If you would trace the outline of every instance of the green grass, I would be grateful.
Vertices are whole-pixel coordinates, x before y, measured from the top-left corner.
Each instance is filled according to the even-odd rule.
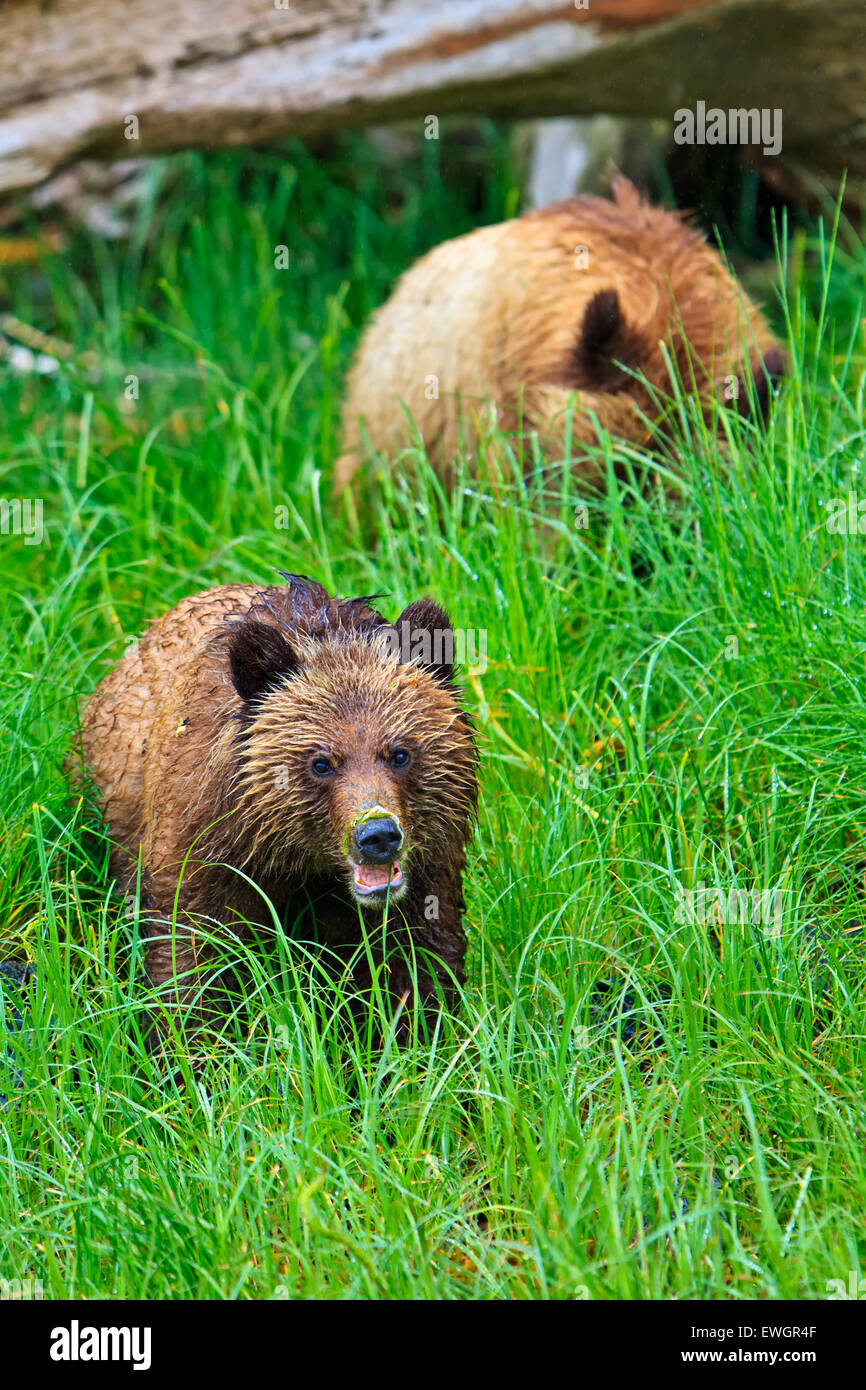
[[[30,1048],[14,1047],[24,1084],[0,1118],[0,1278],[42,1279],[47,1296],[437,1298],[822,1298],[828,1280],[861,1273],[865,1196],[866,952],[842,928],[866,920],[858,871],[866,789],[866,709],[863,698],[865,538],[828,533],[826,502],[858,490],[864,449],[866,247],[847,225],[781,242],[785,295],[771,308],[795,367],[765,433],[724,417],[725,444],[683,405],[681,483],[641,490],[642,457],[606,446],[635,476],[591,499],[566,474],[557,485],[500,439],[489,477],[467,470],[447,497],[418,458],[412,485],[397,474],[373,484],[357,531],[328,502],[343,373],[361,324],[404,266],[435,241],[515,211],[519,195],[501,136],[485,128],[480,152],[451,171],[433,143],[385,175],[366,141],[341,140],[321,163],[303,152],[174,158],[156,167],[152,200],[129,243],[111,247],[87,237],[5,286],[10,310],[101,361],[98,379],[82,364],[48,380],[1,374],[2,497],[43,498],[45,543],[2,537],[2,949],[38,964]],[[469,979],[458,1016],[404,1050],[339,1041],[314,952],[278,934],[259,958],[250,1012],[202,1080],[180,1061],[176,1084],[162,1080],[141,1048],[142,973],[138,923],[110,889],[96,815],[69,802],[63,766],[77,705],[147,621],[196,589],[239,579],[269,582],[277,568],[310,573],[341,593],[382,592],[387,613],[429,591],[463,627],[487,630],[489,667],[466,684],[483,751],[482,802],[468,876]],[[784,889],[781,929],[681,920],[676,889]],[[636,1036],[593,1008],[598,981],[628,988],[642,1015]],[[273,269],[278,244],[290,246],[290,270]],[[139,400],[122,398],[128,375],[139,376]]]

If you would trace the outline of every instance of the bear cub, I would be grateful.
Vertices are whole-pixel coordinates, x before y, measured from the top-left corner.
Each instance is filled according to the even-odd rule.
[[[390,625],[365,597],[340,601],[311,579],[286,574],[286,586],[229,585],[189,597],[152,625],[97,688],[83,713],[82,732],[84,767],[97,787],[113,844],[111,868],[128,892],[135,888],[141,858],[141,902],[147,940],[146,969],[153,986],[165,986],[173,1007],[201,1015],[220,1012],[213,973],[214,952],[200,934],[224,931],[241,935],[274,922],[262,891],[279,913],[312,906],[317,940],[353,965],[352,992],[371,983],[367,950],[388,952],[387,989],[392,1004],[451,1002],[465,962],[462,877],[476,803],[476,744],[453,679],[453,631],[446,613],[429,598],[414,602]]]

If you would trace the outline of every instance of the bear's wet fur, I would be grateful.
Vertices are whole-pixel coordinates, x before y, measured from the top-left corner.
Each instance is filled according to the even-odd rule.
[[[127,891],[135,891],[140,861],[147,975],[177,1009],[219,1014],[218,991],[207,972],[214,959],[201,931],[240,934],[273,924],[260,888],[280,914],[312,902],[318,940],[338,955],[357,957],[350,988],[363,994],[372,969],[362,947],[390,951],[384,991],[394,1005],[450,1003],[463,975],[465,948],[462,878],[476,803],[476,743],[452,676],[452,623],[430,598],[411,604],[392,626],[365,597],[340,601],[311,579],[288,574],[285,586],[229,585],[188,597],[152,625],[96,689],[82,716],[83,767],[99,792],[112,843],[111,867]]]

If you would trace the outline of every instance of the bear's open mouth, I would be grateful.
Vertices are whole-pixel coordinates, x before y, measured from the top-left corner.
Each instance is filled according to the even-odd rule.
[[[378,865],[352,863],[353,887],[357,897],[384,897],[387,891],[399,888],[403,883],[403,873],[399,861],[390,864]]]

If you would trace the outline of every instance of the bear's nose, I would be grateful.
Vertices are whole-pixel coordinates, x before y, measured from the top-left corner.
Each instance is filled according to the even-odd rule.
[[[364,821],[354,829],[354,838],[357,848],[367,862],[378,863],[392,862],[403,842],[403,835],[396,821],[390,817],[383,817]]]

